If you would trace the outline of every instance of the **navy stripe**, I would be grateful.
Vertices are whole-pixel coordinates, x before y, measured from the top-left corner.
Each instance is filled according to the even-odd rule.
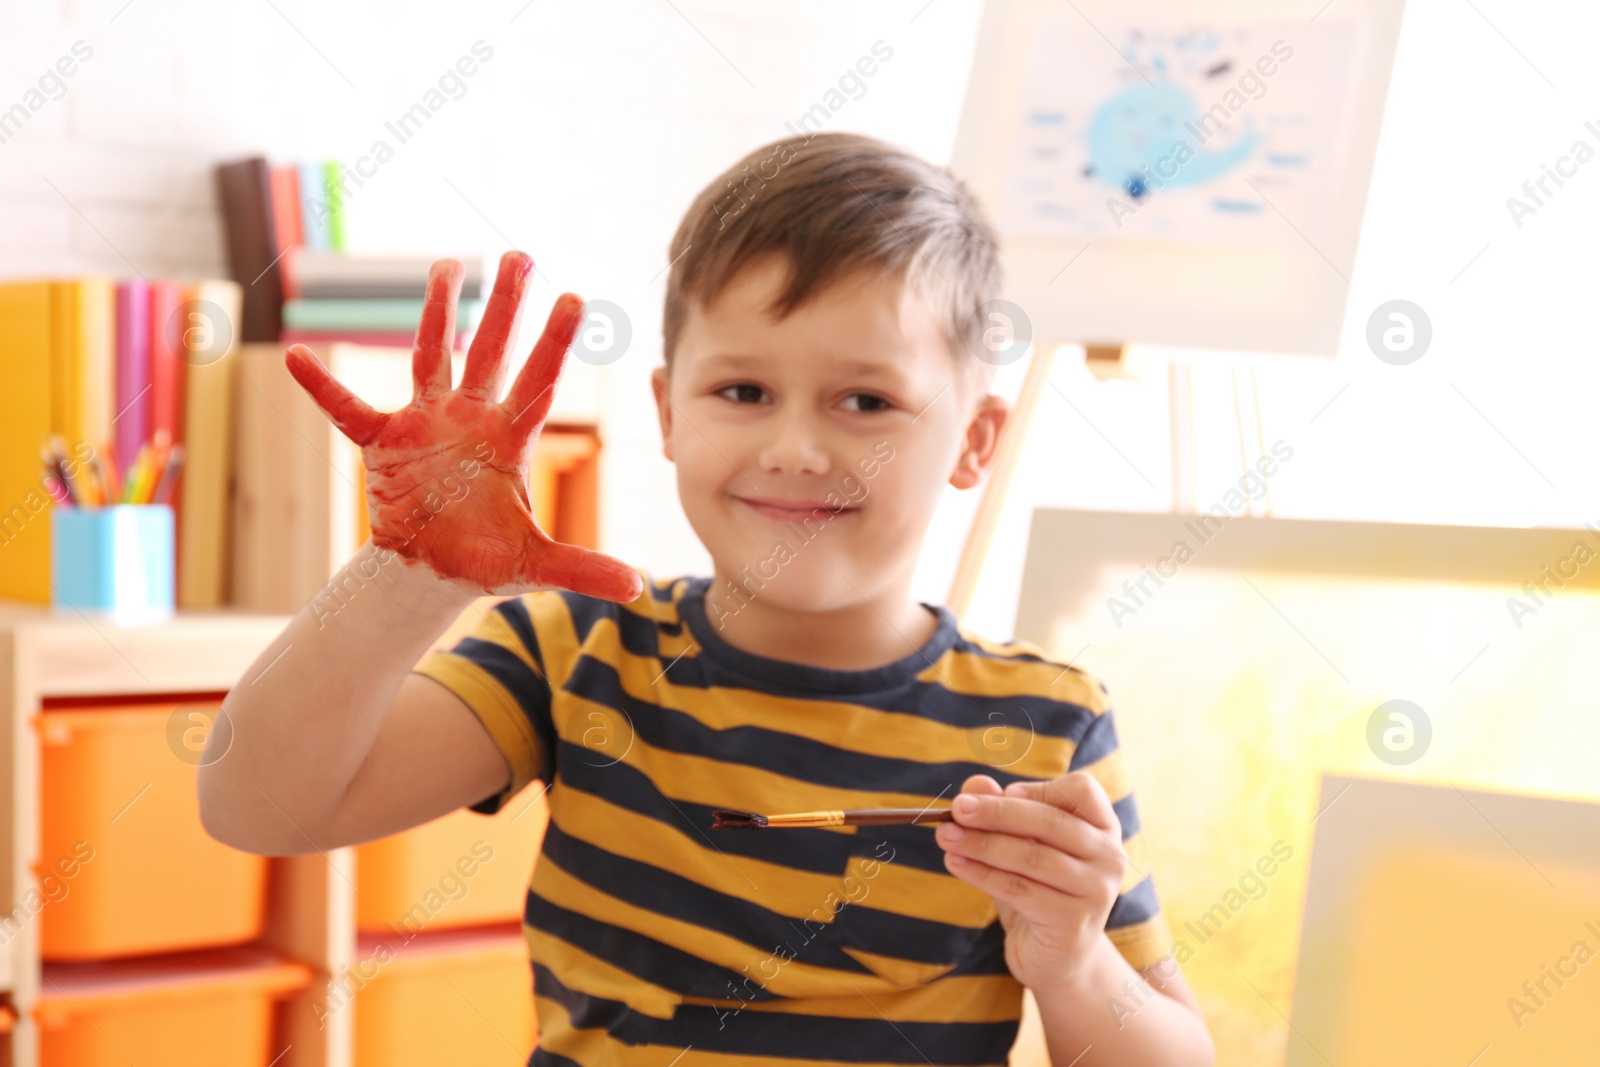
[[[1019,1026],[1018,1020],[987,1023],[933,1023],[902,1021],[886,1025],[882,1017],[858,1018],[782,1014],[768,1011],[746,1014],[734,1008],[681,1004],[670,1021],[632,1011],[626,1005],[567,989],[548,968],[533,964],[538,993],[562,1003],[576,1027],[605,1027],[617,1041],[635,1045],[656,1044],[678,1048],[689,1047],[722,1054],[858,1062],[957,1065],[1006,1063]]]
[[[579,647],[587,643],[592,628],[598,623],[608,619],[614,622],[621,632],[633,631],[636,640],[642,635],[649,635],[642,655],[655,656],[657,644],[654,632],[659,624],[654,620],[640,617],[612,602],[589,597],[582,594],[562,590],[556,592],[566,606]]]
[[[579,912],[564,908],[530,891],[526,896],[524,918],[528,925],[550,933],[586,952],[655,985],[687,995],[721,998],[733,997],[730,988],[742,986],[745,974],[722,967],[633,931],[594,919]],[[745,994],[748,999],[776,999],[772,994],[756,989]],[[535,988],[541,994],[547,993],[544,985],[536,979]],[[764,960],[769,952],[763,951],[753,962]]]
[[[525,650],[537,666],[537,670],[548,686],[548,674],[535,629],[529,614],[526,601],[520,598],[511,598],[498,604],[494,609],[505,621],[521,642]]]
[[[1143,922],[1158,914],[1159,906],[1151,877],[1147,875],[1139,883],[1117,898],[1108,916],[1106,929],[1111,930]]]
[[[989,942],[999,937],[1003,947],[1004,929],[998,920],[983,928],[961,927],[882,910],[858,903],[846,903],[827,930],[828,936],[841,946],[879,955],[924,963],[953,963],[975,953],[987,958]]]
[[[821,897],[813,903],[819,913],[807,924],[801,918],[791,919],[748,899],[724,893],[661,867],[621,856],[570,835],[552,821],[543,842],[540,863],[549,858],[573,876],[597,890],[651,912],[720,933],[751,946],[752,962],[762,959],[780,942],[788,942],[801,963],[865,974],[861,965],[840,951],[836,945],[816,936],[815,931],[824,925],[833,903]],[[836,896],[843,898],[843,871]]]
[[[1005,944],[1004,929],[1002,925],[993,935],[980,939],[977,944],[977,950],[957,964],[955,968],[946,974],[945,978],[980,976],[1010,975],[1010,970],[1005,958]]]
[[[1005,655],[984,648],[958,635],[956,642],[951,646],[951,651],[961,652],[992,661],[1003,663],[1015,662],[1020,663],[1030,663],[1053,667],[1063,670],[1072,670],[1079,673],[1073,666],[1045,656],[1024,651],[1020,651]],[[1014,648],[1019,642],[1014,641],[990,642],[1004,649]]]
[[[547,680],[533,670],[511,650],[499,644],[472,637],[463,637],[451,651],[479,666],[504,688],[517,702],[534,733],[539,749],[539,765],[536,769],[537,776],[548,782],[554,771],[552,759],[556,743],[556,737],[551,716],[552,693]]]
[[[1078,770],[1093,764],[1118,749],[1118,740],[1112,711],[1108,709],[1094,720],[1080,737],[1068,770]]]
[[[1135,794],[1130,792],[1127,796],[1113,803],[1113,809],[1121,824],[1121,835],[1123,840],[1127,840],[1140,830],[1142,825],[1134,798]]]
[[[550,1052],[541,1048],[536,1048],[528,1059],[526,1067],[584,1067],[578,1061]]]
[[[621,646],[630,654],[643,658],[668,659],[673,657],[662,657],[660,646],[662,632],[678,638],[683,632],[683,625],[681,621],[660,620],[637,615],[632,612],[619,610],[615,617]]]

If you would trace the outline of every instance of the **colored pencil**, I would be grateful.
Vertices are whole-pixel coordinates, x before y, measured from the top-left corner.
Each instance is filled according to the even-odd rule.
[[[168,503],[167,498],[172,491],[177,479],[178,473],[184,461],[184,445],[179,443],[172,445],[160,477],[149,497],[151,503]]]

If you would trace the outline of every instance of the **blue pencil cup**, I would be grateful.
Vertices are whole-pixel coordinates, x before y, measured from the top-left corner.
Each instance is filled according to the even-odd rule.
[[[174,512],[169,504],[121,504],[90,508],[59,506],[51,508],[53,605],[60,608],[113,613],[125,617],[159,617],[174,612]]]

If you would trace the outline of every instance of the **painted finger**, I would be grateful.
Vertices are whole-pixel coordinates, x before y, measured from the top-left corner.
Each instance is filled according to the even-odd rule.
[[[552,402],[554,389],[564,364],[567,351],[583,319],[583,301],[572,293],[566,293],[557,298],[543,332],[513,384],[503,406],[510,412],[512,438],[520,444],[527,441],[541,426]]]
[[[306,345],[294,344],[286,352],[286,363],[291,374],[342,433],[358,445],[364,446],[372,440],[383,426],[387,416],[374,410],[335,379],[314,353]]]
[[[422,311],[413,346],[413,399],[449,391],[451,387],[451,371],[450,354],[454,344],[456,306],[464,277],[464,266],[459,260],[442,259],[431,264]]]
[[[463,393],[497,399],[505,379],[507,349],[516,332],[529,279],[534,267],[534,261],[524,253],[513,250],[505,253],[500,261],[494,286],[468,353],[460,388]]]

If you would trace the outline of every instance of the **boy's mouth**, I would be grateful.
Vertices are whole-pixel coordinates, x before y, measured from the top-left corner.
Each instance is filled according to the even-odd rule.
[[[787,500],[780,498],[749,498],[734,496],[733,498],[753,511],[775,521],[784,522],[799,522],[813,518],[815,512],[821,511],[828,520],[853,513],[859,509],[855,505],[836,509],[823,500]]]

